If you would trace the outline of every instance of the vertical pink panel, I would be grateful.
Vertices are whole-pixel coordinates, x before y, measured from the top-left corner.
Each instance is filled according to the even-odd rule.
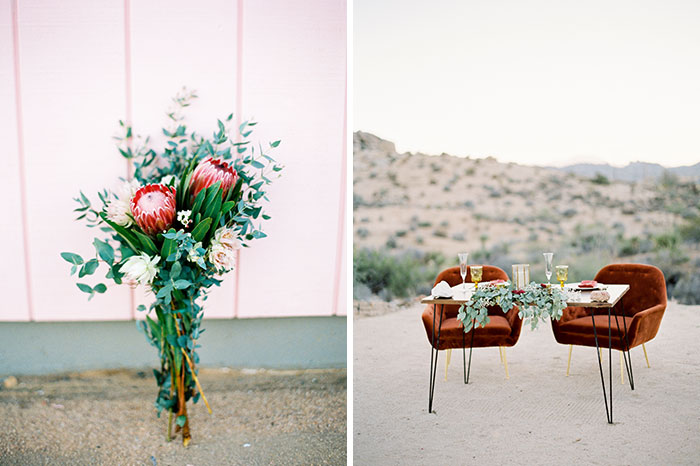
[[[253,136],[266,142],[282,138],[282,144],[271,154],[287,167],[269,191],[271,202],[268,211],[273,217],[266,227],[269,238],[253,242],[254,247],[241,253],[239,316],[331,315],[335,306],[336,260],[339,222],[338,215],[341,189],[344,113],[346,34],[346,7],[344,1],[307,0],[299,2],[275,1],[245,2],[243,28],[243,116],[261,121]]]
[[[88,258],[95,255],[91,244],[93,236],[102,234],[73,221],[75,204],[72,200],[81,188],[98,204],[96,192],[103,187],[116,188],[118,177],[125,174],[125,162],[114,147],[111,137],[115,134],[118,120],[125,116],[124,75],[123,3],[106,0],[73,0],[66,2],[50,2],[28,0],[20,2],[19,19],[27,176],[28,234],[34,307],[37,320],[98,320],[129,318],[128,288],[111,286],[107,296],[99,296],[88,303],[86,295],[77,289],[74,277],[70,277],[68,264],[59,257],[60,251],[74,251]],[[101,276],[84,278],[84,282],[92,285],[102,280],[105,272],[101,269]]]
[[[133,122],[136,133],[155,136],[154,144],[162,142],[161,129],[166,123],[165,113],[171,102],[171,98],[184,86],[197,91],[199,97],[186,113],[188,126],[210,136],[217,128],[216,118],[223,119],[235,110],[236,72],[236,2],[229,0],[207,0],[195,2],[185,0],[161,1],[132,2],[131,7],[133,99]],[[229,274],[220,288],[214,288],[205,304],[206,317],[232,317],[235,292],[234,274]],[[137,291],[136,304],[149,304],[152,298]]]
[[[0,243],[4,245],[2,265],[0,269],[0,294],[3,298],[3,303],[0,309],[0,320],[29,320],[29,313],[27,300],[24,249],[21,216],[21,198],[18,137],[15,92],[13,34],[11,1],[3,1],[0,5],[0,138],[3,142],[3,149],[0,155],[0,199],[3,199],[3,212],[0,218]]]
[[[342,252],[340,264],[340,271],[338,285],[338,298],[336,306],[336,315],[347,315],[348,284],[347,283],[348,278],[347,271],[347,235],[343,232],[342,239]]]

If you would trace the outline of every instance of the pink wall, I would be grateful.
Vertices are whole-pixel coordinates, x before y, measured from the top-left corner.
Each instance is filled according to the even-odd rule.
[[[73,219],[74,198],[80,188],[97,202],[96,191],[103,187],[115,188],[128,167],[111,142],[119,119],[130,119],[139,134],[157,134],[164,123],[164,112],[171,96],[184,85],[197,90],[200,97],[187,115],[189,124],[200,131],[212,132],[216,119],[233,111],[238,118],[259,120],[255,134],[262,142],[283,139],[274,156],[287,168],[270,190],[272,220],[265,227],[269,236],[241,253],[239,267],[206,302],[207,317],[256,317],[345,314],[345,181],[346,7],[344,1],[306,0],[301,2],[226,0],[186,1],[74,0],[63,2],[0,0],[0,136],[4,143],[0,163],[0,198],[4,200],[0,226],[0,241],[5,247],[0,275],[0,291],[3,297],[0,320],[108,320],[138,318],[137,304],[150,302],[143,291],[114,286],[88,303],[59,254],[62,250],[92,255],[91,232]]]

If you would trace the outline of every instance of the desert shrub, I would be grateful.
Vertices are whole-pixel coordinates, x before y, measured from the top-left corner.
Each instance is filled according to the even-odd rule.
[[[356,209],[361,206],[366,206],[367,204],[361,195],[357,194],[358,193],[353,193],[353,209]]]
[[[695,216],[687,219],[685,223],[679,227],[679,234],[682,240],[689,243],[700,243],[700,216]]]
[[[693,274],[687,274],[680,277],[672,290],[672,297],[682,304],[693,305],[700,304],[700,275],[695,273]]]
[[[354,288],[360,290],[368,288],[371,293],[387,300],[429,293],[436,277],[445,262],[445,257],[438,253],[426,253],[413,250],[404,252],[400,254],[394,254],[386,250],[361,249],[354,252],[353,259],[353,275]]]
[[[610,184],[610,180],[604,175],[600,173],[596,173],[596,174],[591,180],[592,184],[602,185],[608,185]]]
[[[388,249],[393,249],[397,248],[397,244],[396,239],[394,236],[390,236],[387,240],[385,244],[385,247]]]
[[[395,236],[398,237],[404,237],[407,233],[407,231],[405,230],[398,230],[395,232]]]
[[[569,208],[565,210],[560,214],[565,218],[571,218],[577,215],[578,211],[576,209],[572,208]]]
[[[419,221],[417,224],[418,227],[423,228],[428,228],[432,226],[432,223],[429,221]]]
[[[442,229],[437,229],[433,231],[433,236],[441,238],[446,238],[448,235],[446,231]]]
[[[366,238],[370,234],[368,229],[366,228],[361,227],[356,230],[356,232],[358,237],[362,239]]]
[[[455,233],[451,236],[451,238],[452,240],[457,241],[465,241],[465,236],[463,233],[459,232]]]

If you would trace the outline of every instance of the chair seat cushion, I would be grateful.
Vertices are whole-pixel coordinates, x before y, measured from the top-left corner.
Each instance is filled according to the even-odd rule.
[[[512,332],[512,328],[505,317],[500,315],[489,315],[490,322],[484,327],[479,327],[474,330],[474,347],[501,346],[499,345],[512,346],[513,342],[508,341]],[[471,331],[465,334],[462,322],[455,317],[443,317],[442,324],[440,328],[440,340],[438,349],[459,348],[463,348],[463,342],[468,349],[471,341]],[[428,306],[424,312],[422,318],[429,339],[430,341],[432,335],[433,313],[433,306]],[[440,321],[438,312],[435,323],[435,339],[437,340]]]
[[[592,322],[591,316],[581,317],[560,324],[560,330],[565,333],[593,335],[593,321],[595,321],[595,330],[599,337],[607,337],[608,333],[608,315],[595,315]],[[610,321],[611,336],[615,337],[624,336],[625,326],[629,330],[632,321],[632,317],[615,316],[611,314]]]

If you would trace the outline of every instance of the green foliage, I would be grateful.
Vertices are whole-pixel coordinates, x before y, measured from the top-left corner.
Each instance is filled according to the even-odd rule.
[[[445,261],[444,257],[440,254],[426,254],[414,251],[401,254],[392,254],[386,250],[362,249],[354,252],[353,263],[355,292],[361,293],[361,289],[366,289],[371,293],[382,297],[388,300],[398,297],[404,297],[413,296],[417,293],[428,293],[435,278],[441,269]]]
[[[484,327],[490,320],[488,316],[488,307],[498,306],[505,314],[515,306],[519,307],[518,315],[534,330],[540,321],[545,322],[551,319],[559,320],[566,305],[566,295],[561,289],[554,287],[547,288],[533,282],[527,285],[524,290],[515,290],[513,284],[509,283],[503,284],[489,284],[477,288],[468,302],[460,306],[457,318],[463,323],[465,333],[470,331],[474,325]]]
[[[603,185],[609,185],[610,181],[607,177],[600,173],[596,173],[596,174],[591,180],[592,184]]]

